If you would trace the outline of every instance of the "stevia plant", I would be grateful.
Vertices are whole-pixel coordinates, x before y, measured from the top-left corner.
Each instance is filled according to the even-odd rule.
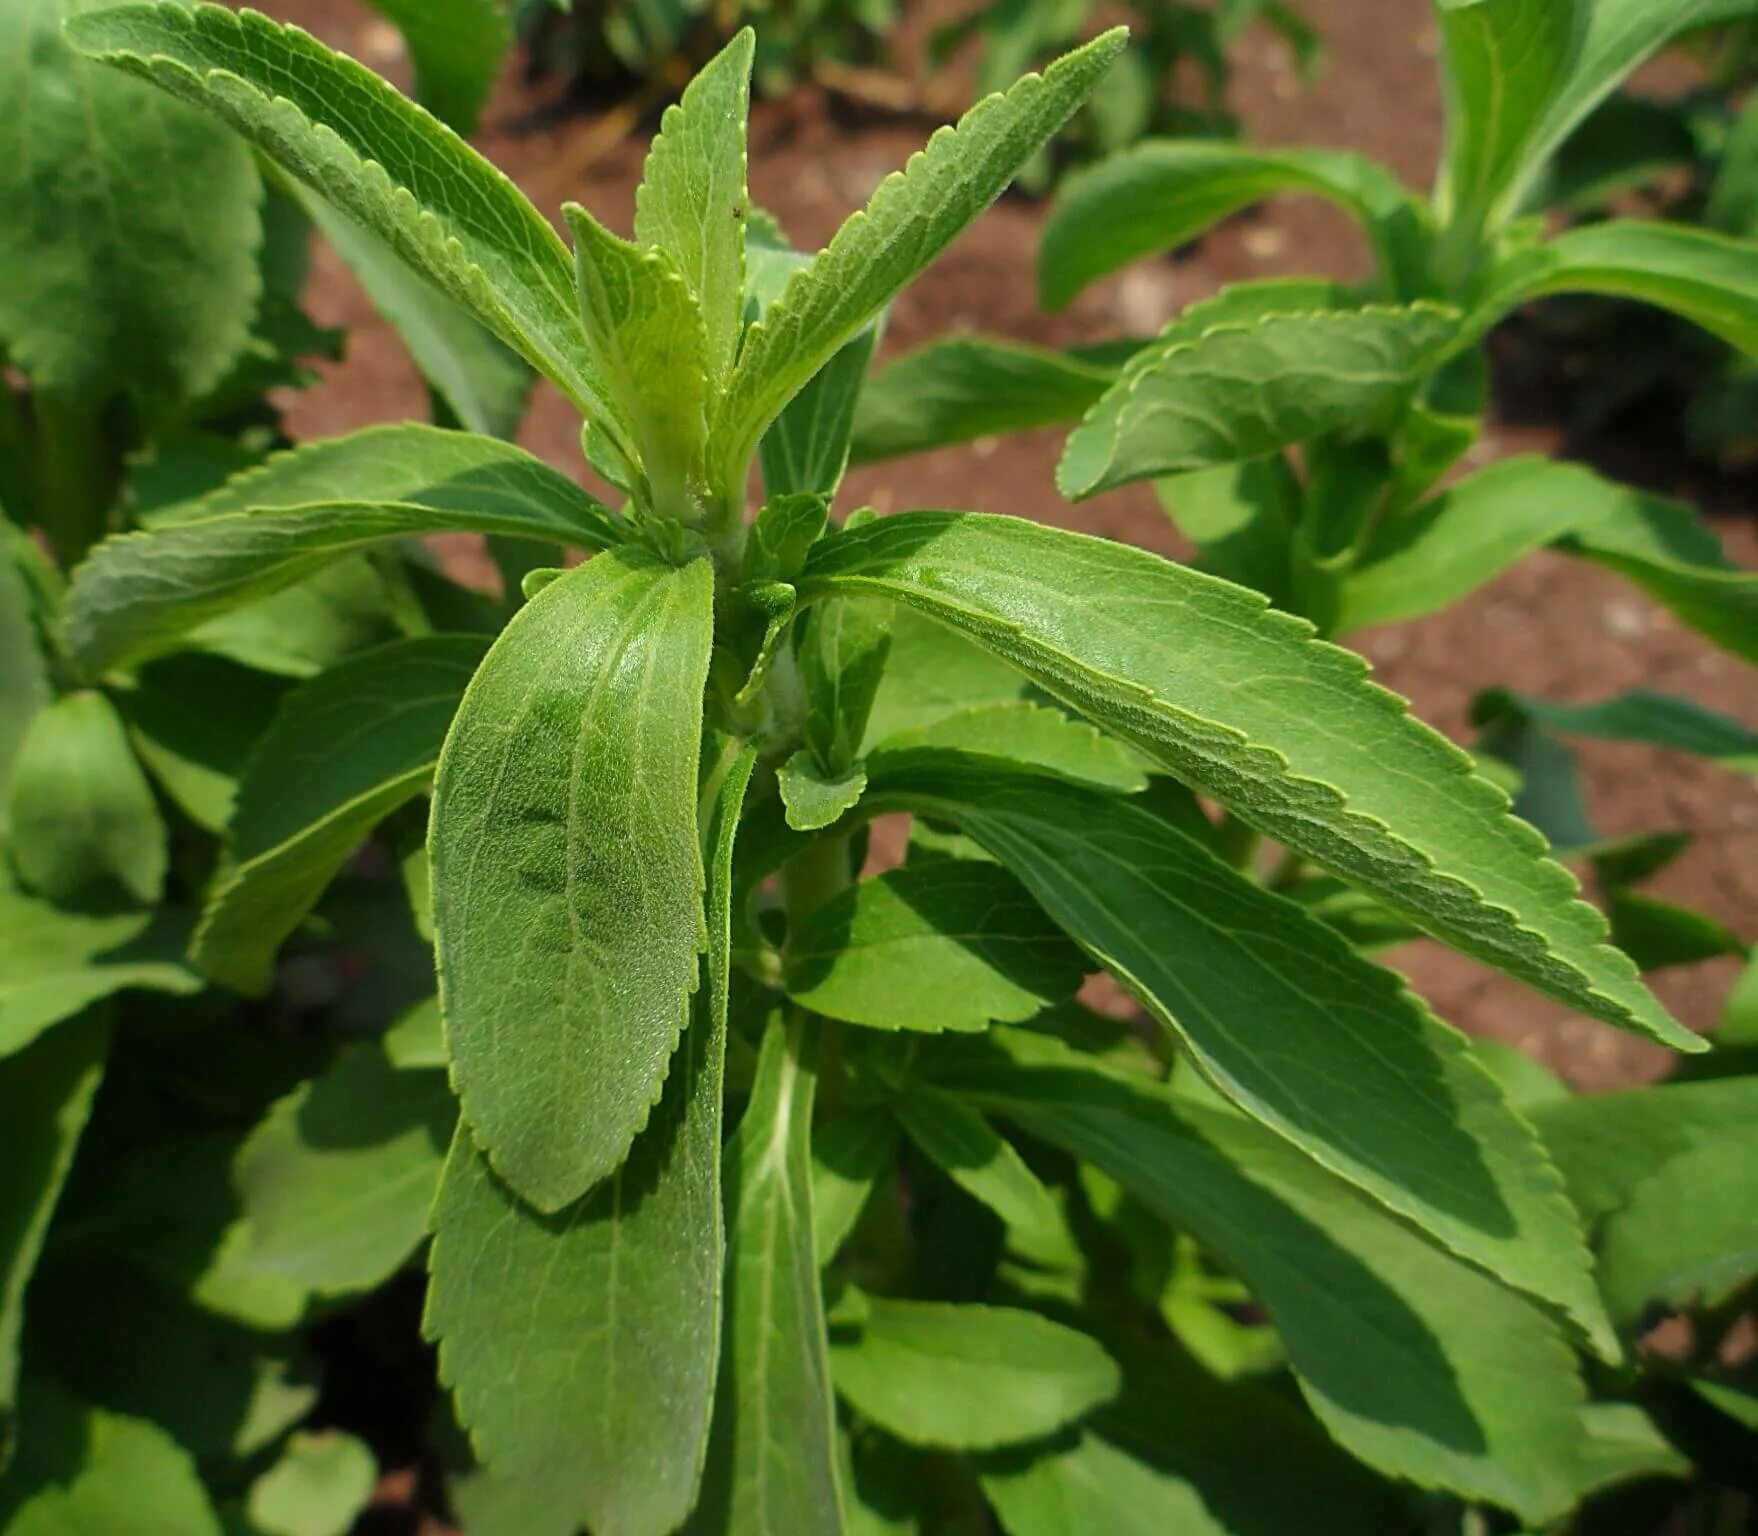
[[[59,1287],[103,1232],[259,1343],[396,1274],[417,1250],[431,1197],[426,1320],[468,1449],[437,1427],[456,1513],[471,1532],[1006,1530],[1409,1530],[1557,1524],[1604,1485],[1682,1465],[1630,1394],[1629,1353],[1648,1302],[1711,1292],[1723,1309],[1747,1278],[1737,1245],[1653,1241],[1743,1122],[1750,1080],[1713,1078],[1607,1112],[1540,1103],[1552,1090],[1481,1056],[1348,937],[1338,909],[1435,936],[1597,1019],[1697,1053],[1503,792],[1311,627],[1243,586],[1127,548],[1005,517],[933,511],[829,520],[875,326],[887,304],[1079,107],[1122,46],[1111,34],[972,109],[808,259],[749,205],[743,130],[753,40],[741,35],[668,112],[649,157],[631,243],[570,204],[571,251],[503,177],[367,70],[251,12],[143,3],[76,17],[72,45],[210,112],[561,388],[583,413],[582,453],[627,501],[614,509],[502,440],[428,425],[381,428],[277,454],[150,528],[105,540],[76,571],[58,630],[81,677],[126,681],[226,617],[414,535],[458,529],[551,547],[498,636],[441,622],[338,662],[289,694],[248,759],[189,958],[196,971],[249,995],[308,956],[315,904],[345,945],[370,915],[324,896],[364,841],[397,860],[411,920],[435,938],[438,998],[269,1088],[258,1120],[93,1190],[84,1147],[27,1312],[25,1360],[102,1383],[94,1419],[52,1379],[27,1390],[3,1508],[23,1531],[107,1517],[122,1486],[192,1532],[220,1527],[174,1438],[180,1394],[132,1396],[70,1345]],[[241,1519],[274,1530],[359,1474],[334,1445],[302,1442],[243,1499]],[[1336,882],[1328,913],[1254,878],[1259,837]],[[1726,1419],[1751,1408],[1707,1355],[1667,1384]],[[1137,1033],[1072,1000],[1097,970],[1118,978],[1155,1026]],[[868,823],[895,811],[912,819],[906,862],[863,880]],[[222,1183],[243,1208],[216,1241],[189,1238],[189,1210]],[[58,1172],[25,1223],[40,1238]]]

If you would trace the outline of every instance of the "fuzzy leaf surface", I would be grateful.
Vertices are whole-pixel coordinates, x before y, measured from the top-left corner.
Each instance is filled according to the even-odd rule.
[[[517,614],[474,676],[445,743],[436,778],[430,842],[440,993],[455,1081],[472,1128],[502,1177],[541,1211],[559,1212],[617,1169],[657,1100],[696,984],[704,933],[702,861],[697,839],[696,774],[712,628],[713,575],[706,560],[674,569],[635,549],[601,555],[549,584]]]
[[[1404,701],[1370,683],[1360,658],[1312,639],[1308,625],[1272,611],[1259,595],[1127,547],[1002,517],[927,512],[889,517],[819,545],[803,577],[803,595],[858,591],[891,597],[959,631],[1274,838],[1364,887],[1448,942],[1593,1015],[1688,1049],[1697,1044],[1642,987],[1629,960],[1604,945],[1604,920],[1580,899],[1573,878],[1547,858],[1541,838],[1508,816],[1505,794],[1473,775],[1467,756],[1408,715]]]

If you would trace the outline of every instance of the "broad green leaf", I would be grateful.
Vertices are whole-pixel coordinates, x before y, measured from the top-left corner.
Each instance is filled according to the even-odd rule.
[[[786,760],[777,771],[778,788],[785,806],[788,825],[796,831],[808,832],[820,830],[835,823],[859,801],[867,783],[865,771],[857,766],[838,772],[826,772],[809,751],[801,750]]]
[[[575,268],[583,325],[599,369],[611,390],[612,408],[627,433],[653,511],[684,521],[695,521],[694,495],[700,491],[706,432],[707,362],[703,313],[673,258],[662,249],[643,249],[612,234],[579,205],[568,202],[562,210],[574,240]]]
[[[1303,491],[1284,454],[1271,455],[1157,480],[1154,487],[1159,501],[1180,532],[1198,548],[1202,570],[1263,593],[1277,607],[1292,608],[1294,532],[1302,511]]]
[[[870,713],[864,751],[900,733],[933,725],[968,709],[1025,701],[1031,690],[1025,680],[1002,660],[962,636],[898,603],[891,624],[892,643]]]
[[[1197,1489],[1184,1479],[1146,1464],[1094,1433],[1083,1432],[1071,1440],[1055,1442],[1045,1449],[987,1461],[981,1468],[982,1488],[1008,1536],[1086,1536],[1100,1531],[1116,1536],[1230,1536],[1229,1529],[1211,1514]]]
[[[1590,704],[1567,705],[1520,694],[1501,694],[1511,705],[1549,729],[1563,734],[1659,747],[1716,762],[1734,771],[1758,774],[1758,734],[1733,718],[1707,709],[1686,698],[1645,690],[1636,690]]]
[[[905,808],[954,823],[1007,865],[1057,923],[1133,993],[1224,1095],[1262,1124],[1490,1274],[1568,1311],[1603,1351],[1617,1351],[1596,1295],[1579,1225],[1537,1139],[1472,1056],[1463,1038],[1433,1017],[1397,977],[1359,957],[1331,930],[1259,886],[1137,804],[1040,777],[998,774],[990,761],[947,754],[875,763],[874,806]]]
[[[222,1536],[222,1528],[190,1455],[159,1428],[147,1421],[86,1407],[45,1382],[26,1385],[21,1411],[21,1429],[15,1458],[0,1488],[0,1526],[11,1536],[113,1536],[117,1532],[142,1530],[144,1518],[167,1536]]]
[[[812,913],[788,945],[787,984],[791,997],[815,1013],[876,1029],[918,1031],[980,1031],[993,1021],[1021,1022],[1079,990],[1086,964],[1025,890],[1006,872],[992,865],[956,863],[892,870],[849,888]]]
[[[636,199],[635,234],[639,244],[665,252],[696,302],[704,331],[704,362],[710,387],[717,392],[731,372],[738,344],[745,293],[746,171],[746,129],[755,38],[749,27],[738,34],[687,86],[678,104],[667,109],[647,157]]]
[[[27,1288],[102,1076],[109,1031],[100,1018],[90,1017],[54,1032],[28,1049],[0,1061],[0,1163],[8,1170],[0,1203],[0,1471],[4,1469],[10,1453],[19,1382],[19,1359]]]
[[[18,751],[37,712],[48,703],[52,695],[32,613],[28,588],[4,545],[0,543],[0,675],[8,680],[0,695],[0,836],[7,828],[7,806],[12,769]],[[0,507],[0,520],[4,519],[4,509]]]
[[[1634,1403],[1600,1402],[1588,1404],[1583,1411],[1586,1437],[1580,1458],[1580,1497],[1631,1481],[1656,1477],[1689,1478],[1692,1463],[1666,1439],[1649,1415]]]
[[[129,392],[150,419],[161,419],[216,385],[245,347],[261,296],[256,254],[261,235],[261,185],[247,148],[217,123],[78,57],[61,39],[64,19],[84,26],[94,0],[39,0],[7,5],[0,14],[0,205],[8,210],[0,230],[0,347],[38,390],[99,402],[111,393]]]
[[[1387,169],[1355,153],[1322,149],[1262,150],[1200,138],[1146,141],[1066,179],[1046,223],[1038,258],[1039,295],[1049,309],[1060,309],[1091,283],[1143,256],[1176,249],[1247,206],[1281,194],[1304,193],[1327,199],[1355,217],[1370,237],[1392,297],[1412,292],[1426,234],[1421,209]]]
[[[436,1204],[426,1331],[440,1341],[440,1370],[479,1455],[497,1476],[544,1487],[548,1503],[605,1536],[664,1536],[678,1527],[694,1504],[707,1448],[721,1337],[721,1099],[728,991],[732,846],[754,758],[748,753],[711,755],[702,811],[710,879],[708,975],[665,1081],[663,1097],[620,1168],[576,1205],[550,1216],[535,1212],[497,1179],[461,1123]]]
[[[527,365],[465,308],[416,273],[381,239],[319,197],[300,188],[300,204],[365,291],[377,313],[393,327],[424,378],[464,428],[472,432],[511,439],[524,413],[533,377]]]
[[[397,807],[425,793],[457,707],[486,650],[486,640],[471,636],[422,636],[368,651],[319,676],[288,697],[246,767],[230,827],[227,869],[210,892],[192,946],[192,961],[204,974],[242,992],[262,992],[272,981],[276,953],[373,828]]]
[[[1748,355],[1758,355],[1758,244],[1691,227],[1644,221],[1616,220],[1573,228],[1550,241],[1514,255],[1489,274],[1467,329],[1477,335],[1511,310],[1534,299],[1557,293],[1594,293],[1636,300],[1676,313]]]
[[[1069,439],[1057,470],[1058,487],[1073,500],[1143,478],[1212,468],[1392,416],[1437,363],[1443,349],[1458,333],[1459,315],[1444,306],[1423,303],[1404,309],[1374,307],[1309,314],[1272,314],[1248,324],[1218,324],[1199,336],[1153,347],[1134,358],[1124,378],[1090,411]]]
[[[1071,354],[980,336],[958,336],[930,344],[891,363],[865,385],[857,406],[851,455],[856,462],[870,462],[975,440],[1079,421],[1117,379],[1117,368]]]
[[[798,669],[807,704],[802,732],[817,761],[829,772],[845,771],[857,762],[890,651],[892,610],[890,603],[855,600],[821,604],[808,615],[797,648]]]
[[[897,1121],[888,1108],[859,1108],[819,1124],[812,1137],[812,1204],[814,1248],[820,1268],[829,1264],[855,1227],[883,1173],[892,1167],[899,1140]]]
[[[890,752],[922,748],[940,748],[1000,758],[1077,782],[1131,794],[1147,788],[1148,778],[1136,753],[1081,720],[1071,718],[1058,709],[1023,701],[977,706],[946,715],[932,723],[889,734],[877,745]]]
[[[1172,1101],[1163,1089],[1132,1074],[1105,1071],[1050,1039],[1003,1030],[945,1080],[970,1101],[1093,1163],[1167,1220],[1218,1253],[1268,1311],[1286,1345],[1304,1394],[1333,1437],[1360,1459],[1388,1474],[1504,1505],[1536,1520],[1558,1515],[1574,1500],[1570,1468],[1581,1440],[1581,1388],[1573,1355],[1553,1322],[1535,1305],[1440,1251],[1285,1143],[1236,1116]],[[1004,1038],[1007,1060],[990,1056]]]
[[[139,660],[173,648],[199,624],[290,586],[344,556],[388,540],[444,531],[496,533],[591,549],[613,544],[620,537],[608,514],[563,476],[512,445],[475,435],[409,424],[361,431],[277,456],[153,530],[106,540],[80,568],[69,594],[66,631],[73,654],[92,670]]]
[[[9,808],[13,861],[26,884],[49,899],[66,905],[126,903],[143,906],[156,902],[162,889],[168,865],[167,829],[114,706],[101,692],[83,691],[62,696],[36,714],[14,761]]]
[[[385,242],[398,256],[559,385],[581,410],[601,422],[607,419],[603,386],[592,370],[577,313],[572,272],[566,250],[550,226],[504,175],[374,73],[295,28],[283,27],[257,13],[160,2],[128,5],[74,19],[67,32],[74,47],[213,112],[292,175]]]
[[[1545,858],[1541,839],[1507,816],[1504,793],[1472,776],[1468,758],[1408,715],[1404,702],[1368,682],[1360,658],[1312,639],[1308,625],[1267,609],[1260,596],[1127,547],[1002,517],[918,512],[886,518],[819,545],[802,580],[803,597],[860,591],[893,598],[955,628],[1278,841],[1354,881],[1436,935],[1592,1015],[1690,1050],[1700,1043],[1670,1019],[1640,984],[1629,961],[1603,945],[1604,919],[1579,899],[1572,877]]]
[[[370,1449],[356,1437],[335,1430],[296,1432],[288,1441],[276,1462],[252,1482],[245,1503],[253,1531],[265,1536],[347,1536],[370,1499],[378,1480],[378,1465]]]
[[[309,678],[362,649],[385,642],[400,633],[392,609],[392,598],[384,576],[365,554],[354,554],[323,566],[289,586],[199,623],[182,638],[165,646],[216,656],[277,678]]]
[[[1059,1210],[1049,1192],[1013,1146],[980,1115],[957,1098],[931,1086],[915,1084],[898,1101],[897,1113],[900,1124],[919,1151],[969,1194],[989,1208],[1026,1245],[1055,1240],[1064,1225]]]
[[[812,1118],[817,1075],[818,1026],[805,1018],[768,1022],[750,1101],[728,1153],[728,1328],[705,1488],[691,1530],[773,1536],[835,1536],[843,1531],[838,1482],[835,1423],[819,1278],[820,1257],[814,1246]]]
[[[368,0],[369,5],[401,31],[413,63],[415,92],[422,105],[463,136],[471,133],[514,37],[506,10],[495,0]]]
[[[1748,1126],[1711,1144],[1680,1153],[1633,1187],[1628,1202],[1606,1220],[1600,1246],[1600,1279],[1613,1316],[1633,1327],[1640,1327],[1647,1306],[1656,1303],[1677,1308],[1718,1303],[1758,1273],[1758,1185],[1751,1176],[1758,1165],[1758,1127]]]
[[[243,1144],[232,1171],[251,1239],[242,1264],[282,1275],[321,1295],[368,1290],[388,1279],[409,1259],[421,1241],[455,1121],[455,1108],[442,1073],[393,1069],[379,1048],[365,1043],[346,1049],[331,1068],[276,1103]]]
[[[475,675],[447,737],[436,780],[429,840],[441,994],[454,1080],[470,1123],[491,1161],[520,1195],[544,1212],[559,1211],[616,1170],[658,1099],[696,981],[704,934],[695,783],[712,628],[713,573],[705,559],[678,570],[629,548],[600,556],[551,583],[517,614]]]
[[[1016,1308],[862,1297],[857,1325],[832,1333],[831,1360],[837,1392],[860,1413],[906,1442],[937,1448],[981,1450],[1043,1438],[1075,1422],[1116,1395],[1122,1381],[1119,1369],[1104,1348],[1084,1333]]]
[[[200,991],[202,981],[182,963],[188,921],[169,913],[134,913],[98,916],[65,911],[20,891],[4,871],[0,871],[0,1059],[26,1046],[46,1028],[119,991],[135,988],[185,995]]]
[[[716,487],[742,485],[742,475],[763,434],[782,408],[996,197],[1087,97],[1123,47],[1125,34],[1117,28],[1058,61],[1042,74],[1024,77],[1005,94],[980,101],[953,129],[939,131],[906,168],[883,181],[864,211],[844,224],[829,246],[789,280],[785,290],[747,334],[712,427],[711,478]]]

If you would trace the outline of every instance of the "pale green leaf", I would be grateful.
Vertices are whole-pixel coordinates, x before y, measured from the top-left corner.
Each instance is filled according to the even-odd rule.
[[[0,1203],[0,1471],[5,1469],[13,1437],[13,1419],[18,1399],[20,1346],[25,1313],[25,1293],[90,1111],[103,1070],[109,1032],[101,1019],[93,1017],[62,1027],[30,1048],[0,1061],[0,1163],[7,1171]]]
[[[1185,1479],[1150,1466],[1097,1435],[1087,1432],[1037,1452],[986,1462],[981,1471],[982,1488],[1008,1536],[1089,1536],[1100,1531],[1115,1536],[1230,1536],[1229,1529],[1211,1514],[1197,1489]]]
[[[1038,279],[1041,299],[1051,309],[1061,309],[1090,283],[1141,257],[1182,247],[1240,209],[1278,195],[1296,192],[1324,198],[1350,213],[1368,233],[1393,297],[1412,290],[1426,234],[1423,211],[1388,170],[1358,154],[1324,149],[1261,150],[1207,139],[1167,139],[1140,143],[1066,179],[1044,228],[1038,259]]]
[[[1659,1477],[1686,1478],[1691,1474],[1691,1461],[1670,1443],[1646,1412],[1634,1402],[1597,1402],[1586,1405],[1582,1412],[1586,1434],[1579,1461],[1579,1489],[1581,1497],[1635,1480]]]
[[[281,1274],[320,1295],[368,1290],[388,1279],[410,1258],[421,1241],[457,1113],[441,1072],[397,1070],[374,1044],[349,1047],[327,1071],[276,1103],[243,1144],[232,1168],[249,1233],[249,1244],[240,1261],[245,1267]]]
[[[864,751],[905,731],[931,726],[967,709],[1025,701],[1031,689],[1024,679],[1005,662],[950,629],[898,603],[891,622],[892,643],[869,715]]]
[[[404,1071],[431,1068],[444,1069],[447,1064],[442,1020],[437,995],[415,1004],[398,1016],[381,1038],[382,1048],[392,1065]]]
[[[20,1434],[15,1459],[0,1487],[0,1526],[11,1536],[114,1536],[120,1532],[140,1530],[149,1511],[153,1528],[170,1536],[222,1536],[222,1528],[201,1481],[193,1458],[163,1431],[148,1421],[86,1407],[48,1383],[31,1383],[22,1397]]]
[[[1758,244],[1686,226],[1644,221],[1616,220],[1573,228],[1550,241],[1512,256],[1488,275],[1467,328],[1474,334],[1531,300],[1558,293],[1592,293],[1636,300],[1676,313],[1748,355],[1758,355]]]
[[[731,371],[738,344],[745,295],[746,169],[746,127],[755,36],[748,28],[740,32],[687,86],[678,104],[667,109],[647,157],[636,199],[635,234],[641,245],[664,251],[697,303],[704,332],[703,362],[710,385],[718,391]]]
[[[1393,1476],[1505,1505],[1537,1520],[1556,1516],[1573,1503],[1571,1468],[1581,1437],[1581,1389],[1573,1356],[1553,1322],[1534,1304],[1451,1258],[1286,1144],[1236,1116],[1171,1101],[1163,1089],[1132,1074],[1108,1072],[1045,1037],[1002,1031],[948,1081],[973,1101],[1099,1167],[1168,1221],[1219,1254],[1267,1310],[1286,1344],[1304,1394],[1333,1437],[1359,1458]],[[988,1056],[1004,1041],[1010,1062]]]
[[[160,418],[215,386],[246,345],[260,296],[261,185],[247,148],[217,123],[74,55],[61,38],[62,21],[95,9],[96,0],[37,0],[0,9],[0,205],[8,211],[0,226],[0,347],[38,389],[99,401],[111,393],[129,391],[151,418]]]
[[[788,758],[777,771],[777,783],[786,811],[788,825],[797,831],[807,832],[820,830],[836,822],[859,801],[867,783],[865,771],[857,766],[830,774],[819,766],[814,754],[803,749]]]
[[[357,553],[319,567],[292,585],[201,622],[175,643],[174,647],[216,656],[275,677],[300,678],[313,676],[359,650],[387,641],[401,632],[395,623],[388,583],[366,555]]]
[[[820,1268],[830,1263],[857,1224],[882,1175],[893,1166],[899,1136],[897,1122],[889,1109],[875,1107],[854,1110],[820,1124],[813,1133],[811,1187],[814,1247]]]
[[[858,1412],[907,1442],[930,1447],[981,1450],[1043,1438],[1075,1422],[1116,1395],[1122,1381],[1118,1367],[1102,1347],[1087,1335],[1033,1313],[1013,1308],[864,1297],[858,1324],[832,1335],[831,1360],[836,1389]]]
[[[68,905],[122,901],[143,906],[158,900],[168,867],[167,830],[118,713],[104,694],[88,690],[64,695],[37,713],[14,760],[9,809],[13,861],[25,884],[50,899]]]
[[[1080,783],[1127,793],[1142,791],[1149,783],[1140,758],[1130,749],[1060,710],[1025,701],[977,706],[949,714],[929,724],[891,734],[875,745],[890,752],[933,747],[990,756],[1025,765]]]
[[[32,616],[28,588],[4,545],[0,545],[0,675],[8,679],[5,688],[0,690],[0,835],[5,834],[11,773],[17,752],[35,715],[52,697],[43,656]]]
[[[413,63],[415,92],[422,105],[460,134],[469,135],[514,39],[506,9],[496,0],[368,0],[369,5],[401,31]]]
[[[716,486],[737,485],[763,433],[785,405],[996,197],[1087,97],[1123,46],[1125,34],[1118,28],[970,110],[955,128],[939,131],[905,169],[883,181],[864,211],[845,223],[828,247],[790,279],[785,290],[747,334],[712,431],[711,473]]]
[[[344,556],[381,542],[441,531],[496,533],[591,549],[614,543],[619,535],[608,515],[569,480],[519,448],[486,437],[410,424],[362,431],[278,455],[155,529],[108,540],[79,568],[69,594],[66,626],[69,645],[80,661],[95,670],[169,651],[201,623],[291,586]]]
[[[201,980],[182,963],[188,920],[169,913],[134,913],[99,916],[68,912],[24,893],[0,870],[0,1058],[27,1045],[46,1028],[115,992],[136,988],[186,995],[200,990]]]
[[[835,1422],[819,1278],[820,1258],[814,1244],[812,1117],[817,1075],[818,1026],[797,1017],[790,1023],[776,1015],[767,1026],[750,1101],[727,1156],[727,1198],[729,1217],[727,1333],[709,1464],[702,1500],[689,1530],[757,1536],[837,1536],[843,1529],[838,1482]]]
[[[1588,704],[1563,704],[1519,694],[1499,695],[1544,727],[1562,734],[1659,747],[1719,763],[1733,771],[1758,774],[1758,733],[1736,720],[1678,696],[1640,689]]]
[[[1698,1045],[1642,988],[1628,959],[1603,945],[1604,923],[1530,829],[1507,817],[1505,794],[1471,775],[1469,758],[1409,716],[1403,701],[1369,683],[1359,657],[1313,640],[1308,625],[1270,610],[1257,595],[1124,546],[1001,517],[918,512],[887,518],[820,544],[807,568],[803,596],[864,591],[906,603],[969,637],[1281,843],[1346,876],[1449,942],[1596,1016],[1688,1049]]]
[[[956,863],[892,870],[849,888],[813,912],[788,945],[787,984],[791,997],[819,1014],[876,1029],[937,1032],[983,1030],[992,1021],[1020,1022],[1075,994],[1084,978],[1085,962],[1015,879],[993,865]]]
[[[677,570],[631,548],[601,555],[550,584],[517,614],[474,677],[447,738],[436,780],[430,846],[441,997],[455,1084],[488,1156],[521,1196],[545,1211],[560,1211],[618,1168],[658,1097],[696,981],[704,934],[695,783],[713,619],[713,572],[704,559]]]
[[[371,71],[306,35],[253,12],[161,2],[129,5],[79,18],[67,29],[74,46],[215,113],[295,177],[383,240],[397,255],[558,384],[583,411],[602,421],[606,415],[603,387],[591,368],[577,313],[568,254],[554,231],[506,177]]]
[[[1124,378],[1088,413],[1065,446],[1057,474],[1062,493],[1076,499],[1141,478],[1189,472],[1262,455],[1336,431],[1388,418],[1402,406],[1459,331],[1457,311],[1424,302],[1404,309],[1373,307],[1308,314],[1270,314],[1249,324],[1218,323],[1192,339],[1183,335],[1137,354]]]
[[[378,1480],[378,1465],[370,1449],[355,1436],[332,1430],[292,1434],[276,1462],[252,1482],[245,1503],[253,1529],[263,1536],[346,1536],[370,1499]]]
[[[1604,1352],[1617,1348],[1598,1301],[1579,1225],[1537,1138],[1471,1055],[1463,1038],[1433,1017],[1396,976],[1357,956],[1337,934],[1249,880],[1137,804],[1040,777],[998,774],[986,759],[926,754],[875,765],[874,806],[905,808],[954,823],[1007,865],[1062,928],[1130,989],[1226,1098],[1308,1155],[1499,1279],[1564,1308]]]
[[[422,636],[368,651],[319,676],[290,695],[258,744],[242,779],[229,834],[229,866],[210,892],[192,946],[192,961],[205,975],[243,992],[259,992],[271,983],[276,953],[376,824],[397,807],[425,793],[461,697],[484,656],[487,641],[471,636]]]
[[[1056,1240],[1064,1226],[1061,1214],[1049,1191],[1016,1150],[981,1115],[954,1096],[927,1085],[916,1084],[900,1097],[897,1107],[898,1121],[919,1151],[976,1200],[989,1208],[1027,1248]]]

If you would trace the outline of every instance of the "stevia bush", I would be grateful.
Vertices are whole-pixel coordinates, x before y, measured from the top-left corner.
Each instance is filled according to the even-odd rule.
[[[569,204],[569,243],[463,141],[360,66],[252,13],[165,2],[81,13],[65,34],[78,53],[218,119],[303,194],[580,408],[583,456],[620,494],[612,507],[490,432],[405,423],[291,448],[89,552],[46,624],[70,676],[118,689],[267,603],[296,600],[352,561],[395,560],[398,634],[308,671],[251,739],[186,954],[211,1013],[126,1030],[95,1113],[5,1065],[3,1132],[29,1145],[6,1217],[5,1335],[23,1340],[16,1447],[0,1496],[10,1529],[113,1528],[146,1508],[171,1531],[345,1529],[372,1476],[356,1442],[310,1426],[301,1364],[320,1321],[426,1259],[425,1326],[448,1397],[421,1438],[469,1532],[1211,1531],[1561,1529],[1680,1478],[1712,1518],[1731,1510],[1753,1397],[1720,1353],[1751,1285],[1749,986],[1711,1047],[1671,1019],[1504,790],[1303,618],[1236,580],[1015,518],[940,511],[831,516],[883,310],[1091,95],[1123,45],[1109,34],[981,104],[883,185],[822,252],[797,254],[746,194],[744,124],[754,40],[742,34],[691,83],[652,145],[630,242]],[[1595,1101],[1466,1042],[1370,954],[1408,932],[1431,935],[1585,1014],[1689,1054],[1693,1082]],[[452,530],[503,540],[509,615],[416,571],[403,541]],[[1484,705],[1503,739],[1615,728],[1512,694]],[[1748,578],[1679,560],[1693,603],[1729,633]],[[1433,304],[1358,313],[1436,350],[1465,323]],[[1656,1363],[1636,1350],[1656,1304],[1690,1315],[1691,1353]],[[1103,970],[1141,1004],[1142,1030],[1086,1011],[1075,994]],[[869,822],[910,818],[905,862],[863,879]],[[1370,438],[1397,414],[1391,389],[1310,430]],[[1273,362],[1256,397],[1281,420],[1281,368],[1322,403],[1317,353]],[[1734,726],[1687,723],[1736,769],[1755,756]],[[72,1050],[78,1018],[39,1037]]]

